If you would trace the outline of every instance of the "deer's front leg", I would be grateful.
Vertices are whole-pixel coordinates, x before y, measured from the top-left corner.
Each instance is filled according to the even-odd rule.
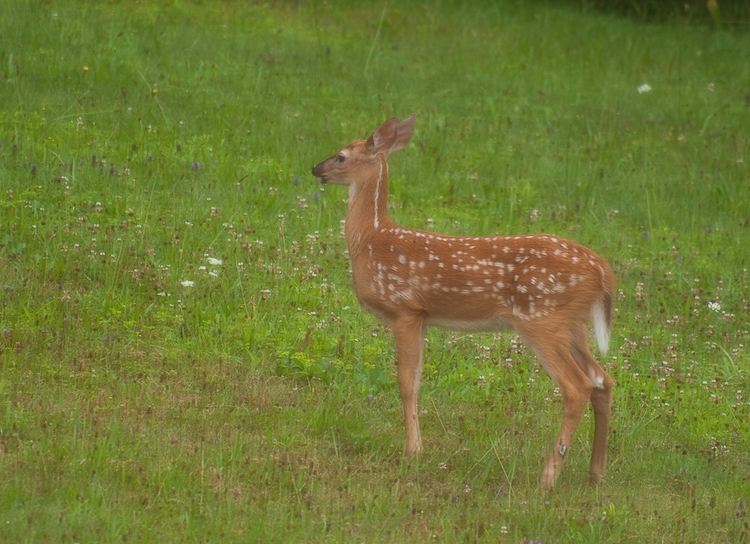
[[[422,360],[426,330],[422,315],[413,315],[401,316],[389,322],[394,335],[397,351],[397,376],[401,400],[403,405],[406,436],[405,455],[410,456],[417,454],[422,448],[419,426],[417,401],[422,369]]]

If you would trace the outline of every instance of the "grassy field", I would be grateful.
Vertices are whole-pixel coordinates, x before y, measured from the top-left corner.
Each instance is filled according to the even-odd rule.
[[[647,24],[547,3],[506,1],[477,6],[458,2],[100,2],[8,0],[0,20],[0,470],[0,542],[696,542],[750,542],[750,251],[750,35],[725,29]],[[418,113],[415,139],[391,159],[391,217],[406,226],[464,235],[554,233],[587,245],[610,261],[618,277],[615,325],[609,353],[599,358],[615,380],[608,478],[596,488],[587,485],[592,419],[586,414],[556,490],[546,495],[538,485],[543,464],[561,424],[561,400],[552,383],[514,336],[430,330],[420,401],[424,455],[404,460],[401,409],[394,377],[394,340],[382,325],[360,309],[351,290],[343,227],[347,190],[318,185],[309,168],[355,138],[367,137],[385,118]]]

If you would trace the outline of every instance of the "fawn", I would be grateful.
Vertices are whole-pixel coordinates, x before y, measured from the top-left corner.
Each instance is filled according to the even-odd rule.
[[[388,154],[405,147],[413,135],[416,114],[400,121],[394,117],[382,124],[368,139],[352,142],[333,156],[313,167],[312,174],[322,183],[349,185],[345,232],[352,267],[354,292],[362,306],[381,320],[392,330],[397,348],[397,379],[403,407],[406,432],[405,455],[414,455],[422,449],[417,404],[425,337],[429,325],[470,332],[512,330],[534,351],[540,363],[558,386],[563,400],[563,425],[542,474],[542,487],[549,490],[553,488],[589,399],[596,419],[590,470],[592,483],[606,475],[607,447],[613,381],[590,353],[588,327],[592,320],[600,351],[605,354],[610,337],[615,276],[607,262],[585,246],[551,235],[459,237],[400,227],[387,216]]]

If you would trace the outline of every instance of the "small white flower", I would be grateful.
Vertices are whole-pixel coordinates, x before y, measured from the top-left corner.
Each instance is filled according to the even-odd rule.
[[[222,265],[222,260],[210,257],[207,259],[209,264],[213,266],[217,266]]]
[[[708,308],[713,311],[715,312],[719,312],[721,311],[721,307],[719,303],[715,302],[708,302]]]
[[[651,91],[653,89],[646,83],[644,83],[644,84],[638,87],[638,90],[639,94],[647,93]]]
[[[180,282],[182,286],[186,287],[190,287],[194,285],[194,281],[190,280],[185,280]]]

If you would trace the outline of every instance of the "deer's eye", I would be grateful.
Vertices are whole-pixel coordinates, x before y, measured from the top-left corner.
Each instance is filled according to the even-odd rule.
[[[341,153],[336,156],[336,161],[337,163],[341,163],[345,161],[345,156]]]

